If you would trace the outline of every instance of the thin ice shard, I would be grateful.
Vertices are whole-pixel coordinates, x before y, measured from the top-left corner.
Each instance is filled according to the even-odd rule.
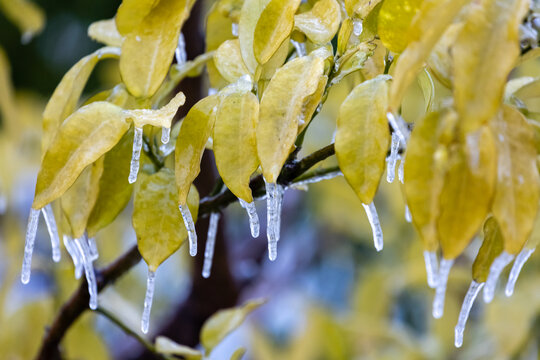
[[[409,208],[408,205],[405,205],[405,218],[406,222],[411,223],[412,221],[412,216]]]
[[[249,203],[241,199],[239,199],[240,204],[246,211],[248,215],[249,219],[250,228],[252,237],[257,238],[259,235],[260,229],[260,225],[258,216],[256,208],[254,201],[253,201]]]
[[[190,256],[196,256],[197,252],[197,235],[195,229],[195,225],[191,214],[189,209],[187,205],[180,205],[179,207],[186,229],[188,233]]]
[[[401,158],[400,165],[398,169],[398,178],[401,184],[404,184],[404,165],[405,159],[403,158]]]
[[[278,242],[280,240],[281,218],[283,201],[285,189],[284,187],[278,184],[276,187],[276,209],[277,207],[275,222],[275,234]]]
[[[334,171],[325,174],[313,177],[293,183],[290,187],[296,188],[300,188],[304,186],[322,181],[327,180],[329,180],[339,176],[343,176],[343,173],[340,171]]]
[[[215,243],[220,215],[219,213],[211,213],[210,217],[208,230],[205,251],[204,256],[204,260],[202,274],[203,278],[210,278],[211,270],[213,259]]]
[[[395,176],[395,169],[397,161],[399,154],[400,141],[399,137],[396,132],[392,132],[392,137],[390,155],[386,158],[387,168],[387,183],[393,183]]]
[[[30,211],[27,227],[24,254],[22,267],[21,278],[21,282],[26,285],[30,280],[31,268],[31,264],[33,251],[39,220],[40,211],[32,208]]]
[[[140,156],[142,147],[143,139],[143,131],[142,127],[134,127],[134,136],[133,149],[131,163],[130,168],[130,172],[128,180],[130,184],[134,183],[137,179],[138,171],[139,173],[139,168]]]
[[[278,201],[278,185],[275,183],[266,183],[267,203],[267,236],[268,242],[269,260],[274,261],[277,257],[277,243],[279,239],[279,229],[278,227],[279,223],[277,218],[278,214],[279,206]]]
[[[305,44],[303,43],[298,42],[294,40],[290,40],[293,45],[297,54],[297,57],[301,57],[306,56],[307,53]]]
[[[387,118],[393,130],[398,136],[402,145],[404,146],[407,144],[409,136],[409,130],[407,124],[403,119],[401,116],[397,115],[397,116],[390,112],[387,113]]]
[[[463,336],[465,328],[466,323],[469,316],[470,311],[477,296],[484,285],[484,283],[478,283],[473,280],[470,285],[463,302],[456,327],[455,328],[455,347],[460,348],[463,343]]]
[[[185,39],[182,33],[180,33],[178,40],[178,44],[176,49],[175,52],[175,57],[178,65],[183,65],[187,60],[186,48]]]
[[[383,234],[376,209],[373,202],[367,205],[362,203],[365,210],[370,224],[372,229],[373,235],[374,245],[377,251],[381,251],[383,248]]]
[[[423,253],[425,264],[427,276],[427,283],[430,288],[436,288],[438,280],[438,261],[436,252],[424,251]]]
[[[451,268],[454,262],[454,259],[448,260],[443,258],[440,263],[440,267],[436,289],[436,291],[433,303],[432,313],[433,317],[437,319],[442,317],[444,310],[445,297],[448,278]]]
[[[42,208],[42,211],[47,227],[51,242],[52,252],[52,257],[54,262],[59,262],[61,258],[60,243],[57,226],[55,219],[53,210],[51,205],[49,204]]]
[[[163,127],[162,129],[162,133],[161,140],[162,144],[168,144],[170,139],[171,128]]]
[[[237,23],[232,23],[231,30],[233,36],[238,37],[239,33],[239,24]]]
[[[516,282],[523,267],[525,263],[533,253],[534,253],[535,249],[528,249],[524,248],[518,255],[515,260],[511,270],[505,291],[506,296],[510,296],[513,294]]]
[[[141,330],[144,334],[148,333],[149,328],[150,316],[151,309],[154,295],[155,285],[155,272],[149,270],[147,278],[147,286],[145,298],[144,303],[144,307],[141,322]]]
[[[498,279],[504,268],[514,259],[514,255],[510,254],[505,251],[503,251],[498,257],[494,259],[493,263],[491,264],[490,269],[486,283],[483,293],[483,298],[485,303],[490,303],[493,299]]]
[[[85,272],[86,279],[88,286],[88,290],[90,297],[89,304],[89,308],[93,310],[97,309],[98,303],[98,299],[97,282],[95,276],[94,268],[90,256],[90,252],[89,247],[84,237],[74,240],[82,259],[83,265]]]
[[[78,248],[75,244],[72,238],[64,234],[63,239],[64,245],[66,249],[71,257],[74,264],[75,272],[75,278],[79,280],[82,275],[83,269],[83,263],[81,255],[79,252]]]
[[[95,240],[95,238],[89,238],[88,239],[87,234],[84,235],[88,242],[90,252],[91,260],[92,261],[94,261],[98,259],[99,258],[99,254]]]

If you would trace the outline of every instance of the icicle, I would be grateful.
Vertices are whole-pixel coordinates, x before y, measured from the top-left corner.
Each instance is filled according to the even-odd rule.
[[[427,276],[427,283],[430,288],[437,288],[438,276],[437,274],[438,270],[438,261],[436,252],[426,251],[423,252],[425,264]]]
[[[32,208],[30,211],[27,227],[24,253],[22,269],[21,276],[21,282],[26,285],[30,280],[31,268],[31,264],[33,251],[39,220],[40,211]]]
[[[401,158],[400,165],[398,169],[398,178],[402,185],[403,183],[404,185],[404,165],[405,159],[403,158]]]
[[[149,270],[147,278],[147,286],[145,298],[144,303],[144,307],[141,322],[141,330],[144,334],[148,333],[149,328],[150,316],[151,309],[154,295],[155,285],[155,272]]]
[[[161,141],[163,145],[168,144],[170,139],[171,128],[170,127],[168,128],[164,127],[162,128],[162,132]]]
[[[51,242],[52,252],[52,257],[54,262],[59,262],[61,258],[60,243],[57,227],[52,207],[49,203],[48,205],[41,209],[46,223],[50,238]]]
[[[5,214],[7,210],[7,198],[4,193],[3,194],[0,190],[0,215],[3,214]]]
[[[291,40],[291,44],[292,43],[294,47],[298,57],[301,57],[306,56],[306,48],[304,43],[301,43],[294,40]]]
[[[409,205],[405,205],[405,218],[406,222],[411,223],[412,221],[412,216],[410,212],[410,210],[408,206]]]
[[[409,136],[409,131],[407,125],[401,116],[395,116],[393,113],[389,112],[387,114],[387,118],[394,132],[398,135],[401,142],[404,146],[407,144]]]
[[[292,184],[291,187],[296,188],[302,187],[307,185],[310,184],[315,183],[326,180],[329,180],[339,176],[343,176],[343,173],[340,171],[335,171],[333,172],[329,172],[329,173],[299,181]]]
[[[267,203],[267,233],[269,256],[269,260],[274,261],[277,257],[277,243],[279,239],[279,227],[278,214],[279,206],[278,201],[279,194],[278,185],[275,183],[266,183]]]
[[[214,252],[215,243],[220,215],[219,213],[211,213],[210,218],[208,230],[205,250],[204,257],[204,262],[203,266],[202,275],[205,278],[209,278],[210,276],[213,258]]]
[[[356,36],[360,36],[363,30],[363,24],[361,20],[354,20],[353,23],[353,34]]]
[[[514,256],[504,251],[495,259],[491,265],[490,269],[486,283],[483,293],[483,298],[485,303],[490,303],[493,299],[498,279],[501,273],[506,266],[513,260]]]
[[[99,258],[99,254],[96,243],[94,238],[88,238],[86,233],[84,236],[86,240],[87,239],[89,247],[90,255],[90,259],[92,262],[98,259]]]
[[[233,36],[238,37],[239,33],[239,27],[238,23],[232,23],[231,30]]]
[[[373,235],[374,245],[377,251],[381,251],[383,248],[383,235],[378,216],[374,203],[367,204],[362,204],[365,210],[370,224],[372,229]]]
[[[395,168],[398,156],[399,156],[399,149],[400,143],[399,136],[394,131],[392,134],[391,149],[389,157],[386,159],[387,167],[387,183],[393,183],[395,176]]]
[[[484,285],[484,283],[478,283],[473,280],[470,285],[463,302],[456,327],[455,328],[455,347],[460,348],[463,343],[463,336],[465,328],[466,323],[469,316],[470,311],[477,296]]]
[[[259,235],[260,229],[260,225],[258,216],[256,208],[254,201],[248,203],[245,201],[241,199],[239,199],[240,204],[246,211],[248,215],[249,219],[250,228],[252,237],[257,238]]]
[[[534,253],[535,249],[526,249],[524,248],[518,255],[515,260],[510,273],[508,281],[506,286],[505,293],[508,297],[512,295],[514,291],[515,284],[523,267],[525,263],[533,253]]]
[[[90,296],[89,303],[89,308],[93,310],[97,309],[98,303],[98,298],[97,283],[94,270],[91,259],[90,251],[87,243],[84,238],[78,238],[74,240],[75,243],[81,256],[82,262],[84,267],[86,280],[88,285],[88,291]]]
[[[63,238],[64,245],[66,249],[71,257],[74,264],[75,270],[75,278],[79,280],[82,275],[83,269],[83,264],[81,255],[79,252],[78,247],[74,244],[73,239],[66,235],[64,235]]]
[[[181,32],[178,39],[178,43],[177,47],[175,51],[175,57],[178,65],[180,65],[184,64],[187,60],[186,48],[185,39],[182,33]]]
[[[189,209],[187,205],[180,205],[179,208],[186,228],[188,233],[189,243],[189,250],[191,256],[196,256],[197,252],[197,235],[195,229],[195,225],[191,214]]]
[[[133,149],[131,163],[130,168],[130,172],[128,180],[130,184],[134,183],[137,179],[139,168],[139,163],[143,140],[143,131],[142,127],[134,127],[134,136]]]
[[[275,229],[275,235],[278,242],[280,239],[281,219],[282,207],[285,189],[284,187],[278,184],[277,186],[276,184],[276,207],[277,209],[275,222],[276,220]]]
[[[445,297],[448,278],[451,268],[455,260],[448,260],[443,258],[441,261],[437,281],[436,291],[433,303],[432,313],[433,317],[437,319],[442,317],[444,310]]]

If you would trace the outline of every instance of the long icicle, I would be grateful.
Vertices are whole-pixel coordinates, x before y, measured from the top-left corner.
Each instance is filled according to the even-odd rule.
[[[92,263],[90,259],[90,251],[85,238],[76,238],[74,241],[80,253],[82,260],[85,272],[86,279],[88,286],[88,291],[90,296],[89,303],[89,308],[93,310],[97,309],[98,303],[97,281],[96,281],[94,268]]]
[[[144,302],[144,307],[142,316],[141,321],[141,331],[145,334],[147,334],[149,329],[150,316],[153,300],[155,288],[155,272],[148,270],[147,281],[147,287]]]
[[[82,259],[77,246],[74,243],[72,238],[67,235],[64,235],[63,238],[64,245],[66,249],[71,257],[74,264],[75,272],[75,278],[79,280],[82,275],[83,269],[83,264]]]
[[[425,264],[427,276],[427,283],[430,288],[436,288],[438,280],[438,261],[436,252],[428,251],[424,251],[423,253]]]
[[[409,130],[406,123],[401,116],[397,115],[397,116],[390,112],[387,113],[387,118],[394,132],[398,135],[401,142],[404,146],[407,144],[409,136]]]
[[[437,319],[442,317],[444,310],[445,297],[448,278],[451,268],[455,260],[448,260],[443,258],[441,261],[439,271],[438,278],[435,295],[433,303],[432,313],[433,317]]]
[[[204,256],[204,260],[202,274],[205,279],[210,277],[213,259],[215,244],[218,226],[220,215],[219,213],[211,213],[209,223]]]
[[[384,243],[383,240],[383,234],[375,206],[373,202],[369,203],[371,204],[365,205],[367,204],[362,204],[365,210],[370,224],[372,229],[373,235],[374,245],[377,251],[382,251]]]
[[[193,219],[188,206],[186,205],[180,205],[179,208],[186,228],[188,233],[190,256],[196,256],[197,252],[197,236]]]
[[[177,48],[175,50],[175,57],[178,65],[180,65],[184,64],[187,60],[186,48],[185,39],[183,33],[180,33],[178,40]]]
[[[86,232],[85,235],[84,235],[87,240],[89,248],[91,258],[91,261],[95,261],[99,258],[99,254],[95,240],[95,238],[88,238]]]
[[[486,283],[483,293],[483,299],[485,303],[490,303],[493,299],[497,283],[501,273],[506,266],[513,260],[514,256],[504,251],[495,259],[491,265],[490,269]]]
[[[276,260],[277,256],[277,245],[278,237],[276,233],[279,231],[276,227],[277,227],[277,213],[278,209],[277,198],[278,194],[277,193],[277,183],[266,183],[267,203],[267,235],[268,243],[269,259],[272,261]]]
[[[24,254],[22,267],[21,278],[21,283],[26,284],[30,281],[31,267],[32,257],[35,241],[39,220],[40,211],[32,208],[30,211],[27,227],[25,243]]]
[[[275,229],[275,234],[278,242],[280,240],[281,220],[282,207],[285,189],[284,187],[278,184],[276,186],[276,208]]]
[[[257,238],[259,236],[260,230],[260,224],[259,219],[254,201],[253,201],[249,203],[243,200],[244,199],[239,199],[240,204],[246,211],[248,215],[249,219],[250,228],[251,234],[253,238]]]
[[[510,273],[508,281],[506,286],[505,293],[507,297],[512,296],[515,286],[516,282],[523,267],[525,263],[533,253],[534,253],[535,249],[528,249],[524,248],[518,255],[515,260]]]
[[[396,132],[392,132],[392,137],[390,155],[386,158],[387,168],[387,183],[393,183],[395,176],[395,169],[397,161],[399,154],[400,141],[399,137]]]
[[[42,210],[45,222],[47,227],[51,242],[52,252],[52,258],[54,262],[59,262],[61,258],[60,243],[57,226],[55,219],[53,210],[51,204],[47,204]]]
[[[463,343],[463,336],[465,328],[471,309],[476,298],[484,285],[484,283],[478,283],[473,280],[470,285],[463,302],[459,315],[457,324],[455,327],[455,347],[460,348]]]
[[[143,127],[134,127],[134,139],[133,144],[132,157],[130,167],[130,173],[128,179],[130,184],[134,183],[137,179],[140,163],[139,165],[143,139]]]

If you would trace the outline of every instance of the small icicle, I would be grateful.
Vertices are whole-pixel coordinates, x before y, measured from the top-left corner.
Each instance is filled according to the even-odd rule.
[[[493,263],[491,264],[490,269],[486,283],[483,293],[483,298],[485,303],[490,303],[493,299],[498,279],[501,273],[506,266],[514,259],[514,255],[509,254],[504,250],[498,257],[494,259]]]
[[[392,136],[391,148],[389,157],[386,159],[387,167],[387,183],[393,183],[395,176],[395,170],[397,159],[399,155],[399,149],[400,143],[399,136],[393,131]]]
[[[187,60],[186,48],[185,39],[182,33],[181,32],[178,39],[178,43],[177,47],[175,51],[175,57],[178,65],[180,65],[184,64]]]
[[[239,33],[239,27],[238,23],[232,23],[231,30],[233,36],[238,37]]]
[[[515,260],[511,270],[505,291],[506,296],[512,296],[515,286],[516,282],[523,267],[525,263],[533,253],[534,253],[535,249],[528,249],[524,248],[518,255]]]
[[[240,204],[246,211],[248,215],[249,219],[251,234],[253,238],[257,238],[259,235],[260,230],[260,226],[259,219],[254,201],[248,203],[245,201],[241,199],[239,199]]]
[[[466,323],[469,316],[470,311],[477,296],[484,285],[484,283],[478,283],[473,280],[470,285],[463,302],[459,316],[457,325],[455,327],[455,347],[460,348],[463,343],[463,336],[465,328]]]
[[[6,195],[0,191],[0,215],[3,214],[5,214],[7,210],[7,207],[8,203]]]
[[[304,43],[301,43],[294,40],[291,40],[291,44],[292,43],[294,47],[298,57],[301,57],[306,56],[306,48]]]
[[[170,139],[171,128],[163,127],[162,129],[162,133],[161,140],[162,144],[168,144]]]
[[[353,23],[353,34],[356,36],[360,36],[363,30],[363,24],[361,20],[354,20]]]
[[[412,216],[409,208],[408,205],[405,205],[405,218],[406,222],[411,223],[412,221]]]
[[[147,334],[149,329],[150,315],[154,294],[155,286],[155,272],[148,270],[147,283],[146,296],[145,294],[144,307],[141,322],[141,331],[145,334]]]
[[[187,205],[180,205],[179,208],[186,228],[188,233],[189,243],[189,250],[191,256],[196,256],[197,252],[197,235],[195,229],[195,225],[191,214],[189,209]]]
[[[94,270],[91,259],[90,251],[87,243],[84,238],[78,238],[74,240],[77,247],[81,256],[85,272],[86,279],[88,286],[88,291],[90,296],[89,303],[89,308],[93,310],[97,309],[98,303],[98,298],[97,283]]]
[[[28,221],[26,234],[24,254],[22,267],[21,278],[21,282],[26,285],[30,280],[31,268],[31,264],[33,251],[39,220],[40,210],[38,210],[31,208]]]
[[[54,262],[59,262],[61,258],[60,243],[57,227],[52,207],[49,203],[48,205],[41,209],[46,223],[50,238],[51,242],[52,252],[52,257]]]
[[[275,183],[266,183],[267,203],[267,235],[268,243],[269,259],[272,261],[276,260],[277,256],[277,246],[279,229],[277,228],[278,224],[277,218],[278,206],[279,208],[277,196],[279,197],[277,187],[279,186]]]
[[[281,219],[282,207],[285,189],[284,187],[278,184],[276,187],[276,209],[277,207],[276,216],[275,233],[277,241],[281,240],[280,239]]]
[[[88,238],[86,234],[84,235],[88,242],[90,254],[90,259],[92,262],[98,259],[99,258],[99,254],[95,240],[95,238]]]
[[[437,274],[438,270],[438,261],[436,252],[426,251],[423,252],[425,264],[427,276],[427,283],[430,288],[437,288],[438,276]]]
[[[365,210],[370,224],[372,229],[373,235],[374,245],[377,251],[383,250],[383,233],[380,224],[378,216],[374,203],[367,204],[362,204]]]
[[[82,258],[79,252],[78,248],[74,243],[72,238],[64,234],[63,239],[64,245],[66,249],[71,257],[74,264],[75,272],[75,278],[78,279],[82,276],[83,268]]]
[[[393,113],[389,112],[387,114],[387,118],[394,132],[398,135],[402,145],[406,145],[408,141],[409,135],[409,131],[407,125],[401,116],[395,116]]]
[[[404,185],[404,165],[405,159],[403,158],[401,158],[400,163],[400,165],[398,169],[398,178],[402,185],[403,183]]]
[[[134,183],[137,179],[137,177],[139,170],[139,163],[143,140],[143,131],[142,127],[134,127],[134,136],[133,149],[131,163],[130,168],[130,172],[128,180],[130,184]]]
[[[444,310],[445,297],[448,278],[451,268],[454,262],[454,259],[448,260],[443,258],[441,261],[437,281],[436,291],[433,303],[432,313],[433,317],[437,319],[442,317]]]
[[[205,278],[209,278],[210,276],[213,258],[214,252],[215,243],[217,232],[218,224],[220,217],[220,213],[211,213],[210,218],[208,230],[205,250],[204,257],[204,262],[203,266],[202,275]]]

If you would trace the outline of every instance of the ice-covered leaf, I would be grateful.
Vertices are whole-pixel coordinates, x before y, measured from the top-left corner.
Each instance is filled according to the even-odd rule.
[[[341,11],[339,3],[335,0],[319,0],[314,4],[312,9],[304,13],[294,16],[294,27],[304,33],[310,41],[316,44],[324,44],[332,40],[338,30],[341,20]]]
[[[236,81],[244,75],[249,74],[249,71],[245,65],[241,53],[239,40],[236,39],[232,40],[228,40],[222,43],[217,50],[214,57],[214,63],[219,72],[228,82],[232,83]]]
[[[187,237],[187,233],[177,208],[178,192],[174,182],[175,177],[173,171],[164,167],[158,173],[145,177],[135,191],[133,215],[132,219],[137,238],[138,247],[142,257],[148,265],[150,271],[155,272],[159,265],[175,252],[183,243]],[[195,221],[198,213],[199,196],[195,187],[191,186],[187,200],[188,205]]]
[[[231,356],[230,360],[241,360],[244,356],[246,352],[246,348],[240,348],[236,350],[235,351]]]
[[[252,74],[255,74],[258,64],[254,52],[254,41],[255,29],[258,21],[261,16],[261,14],[270,0],[245,0],[241,12],[239,23],[239,33],[238,38],[240,42],[240,47],[243,59],[245,64]]]
[[[449,26],[434,47],[427,61],[428,66],[438,80],[444,85],[450,89],[452,85],[453,75],[452,52],[452,48],[456,42],[456,38],[462,27],[462,23],[454,23]]]
[[[31,40],[32,37],[41,32],[45,24],[45,15],[42,9],[37,6],[33,1],[23,0],[0,0],[0,8],[5,16],[17,26],[23,35],[22,36],[22,42],[26,43]]]
[[[125,112],[128,117],[132,119],[135,127],[141,128],[145,125],[150,125],[160,127],[170,128],[174,117],[179,107],[183,105],[185,101],[185,96],[181,91],[172,98],[168,104],[157,110],[145,109],[126,110]]]
[[[354,26],[353,20],[351,18],[347,18],[342,21],[338,34],[337,44],[337,48],[336,52],[337,56],[341,56],[347,49],[349,42],[349,40],[353,32]]]
[[[417,78],[417,81],[423,94],[425,106],[424,108],[426,115],[430,112],[433,105],[435,94],[435,89],[433,81],[429,72],[425,69],[420,72]]]
[[[409,32],[413,19],[421,7],[423,0],[385,0],[379,12],[378,23],[378,30],[379,36],[384,45],[391,51],[399,53],[403,51],[410,41]]]
[[[483,234],[484,236],[482,244],[474,261],[472,269],[472,276],[475,281],[479,283],[483,283],[487,280],[491,265],[495,259],[502,253],[504,246],[504,242],[500,227],[494,217],[489,217],[485,222],[483,228]]]
[[[352,17],[356,14],[359,18],[363,19],[379,4],[380,4],[382,0],[344,0],[345,8],[349,16]]]
[[[359,38],[359,42],[371,41],[378,37],[378,25],[379,13],[382,6],[383,2],[379,2],[378,4],[371,9],[365,18],[362,22],[362,31]],[[372,1],[373,4],[377,1]]]
[[[155,341],[156,351],[162,354],[171,355],[177,355],[181,356],[187,360],[197,360],[202,359],[203,354],[199,351],[195,349],[177,343],[166,337],[162,336],[158,336]]]
[[[518,110],[509,106],[503,105],[502,110],[497,118],[492,121],[492,125],[495,136],[497,148],[497,183],[492,208],[493,213],[499,224],[504,240],[504,250],[511,255],[519,253],[531,233],[536,216],[540,194],[539,174],[536,163],[536,152],[534,134],[533,130],[524,117]]]
[[[108,46],[121,47],[123,40],[123,38],[118,31],[114,17],[113,19],[109,19],[97,21],[91,24],[88,29],[88,36],[95,41],[102,43]]]
[[[315,92],[307,98],[303,105],[301,118],[302,116],[304,120],[304,123],[299,123],[298,133],[300,134],[309,124],[313,116],[317,110],[321,105],[328,81],[328,77],[325,75],[320,78],[319,83]]]
[[[235,37],[232,33],[232,28],[233,24],[232,20],[221,11],[218,2],[209,10],[206,20],[206,28],[205,37],[206,51],[208,52],[216,50],[226,40],[234,39]],[[227,85],[227,81],[222,77],[214,63],[215,62],[208,62],[207,69],[211,89],[212,88],[219,89]],[[223,30],[225,29],[231,29],[231,31]]]
[[[385,168],[385,160],[390,142],[390,134],[386,116],[387,100],[389,76],[383,75],[374,79],[366,81],[355,87],[340,107],[337,123],[337,130],[335,144],[336,153],[339,165],[347,181],[364,204],[371,204]]]
[[[361,70],[366,62],[374,53],[376,46],[374,43],[365,42],[357,45],[348,49],[336,62],[337,70],[332,80],[332,84],[335,84],[341,81],[345,76],[357,71]]]

